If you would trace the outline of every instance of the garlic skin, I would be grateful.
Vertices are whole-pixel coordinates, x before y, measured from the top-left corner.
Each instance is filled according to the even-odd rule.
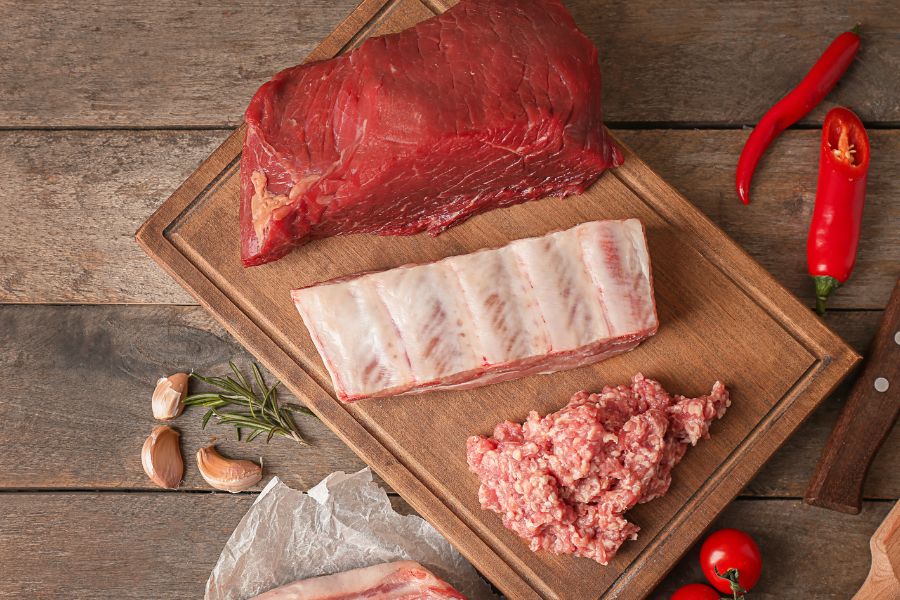
[[[141,456],[143,468],[149,479],[160,487],[167,489],[176,489],[182,480],[184,472],[184,464],[180,449],[180,433],[171,427],[163,425],[155,428],[145,442],[143,446]]]
[[[198,468],[201,474],[208,484],[217,489],[234,493],[246,490],[257,484],[262,478],[262,467],[248,460],[238,460],[225,458],[216,450],[214,444],[199,450],[196,455]]]
[[[177,373],[167,377],[160,378],[157,382],[152,397],[152,410],[154,418],[161,420],[171,420],[180,415],[184,409],[183,401],[188,387],[188,373]]]

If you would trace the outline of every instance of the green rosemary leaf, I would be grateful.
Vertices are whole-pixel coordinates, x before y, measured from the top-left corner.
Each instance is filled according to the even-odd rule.
[[[229,361],[229,365],[232,371],[235,375],[237,382],[239,382],[242,387],[248,391],[253,391],[250,385],[242,373],[237,368],[233,361]]]
[[[195,373],[192,373],[191,376],[212,386],[220,388],[225,389],[229,387],[228,381],[224,378],[218,377],[204,377],[199,375]]]
[[[260,369],[255,363],[251,364],[252,381],[240,371],[232,361],[228,363],[233,376],[220,377],[204,376],[192,372],[190,376],[219,390],[215,392],[205,392],[188,396],[184,403],[189,406],[202,406],[208,409],[203,418],[203,427],[215,416],[217,423],[234,426],[239,440],[251,441],[263,433],[267,433],[267,443],[276,435],[289,438],[303,445],[306,444],[293,417],[293,413],[300,413],[315,416],[309,409],[294,403],[279,405],[276,387],[280,384],[276,381],[271,387],[266,384]],[[236,408],[239,410],[221,410],[228,407]],[[249,431],[248,435],[244,435],[245,430]]]
[[[251,415],[254,418],[256,418],[256,414],[254,408],[254,403],[253,401],[249,396],[247,405]]]
[[[261,373],[257,365],[254,362],[251,366],[251,370],[255,380],[259,388],[263,393],[264,399],[268,399],[269,391],[266,386]]]
[[[193,374],[198,379],[208,384],[226,391],[233,395],[244,397],[252,395],[252,391],[244,388],[237,382],[229,377],[204,377]]]
[[[229,399],[225,398],[218,394],[195,394],[185,397],[184,402],[185,406],[200,406],[216,408],[230,404]]]
[[[256,429],[262,429],[266,430],[280,428],[276,425],[272,425],[258,421],[253,418],[238,414],[230,413],[222,413],[217,415],[219,418],[219,422],[231,424],[238,426]]]
[[[267,410],[277,410],[277,387],[280,382],[275,381],[275,384],[267,388],[260,372],[257,366],[252,364],[254,376],[260,388],[263,392],[262,406],[264,411]]]
[[[276,422],[277,422],[285,429],[289,428],[283,418],[282,413],[279,408],[277,401],[277,394],[273,391],[272,391],[270,402],[271,407],[270,410]]]

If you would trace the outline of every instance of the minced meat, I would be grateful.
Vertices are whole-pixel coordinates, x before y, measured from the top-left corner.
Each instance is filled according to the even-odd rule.
[[[636,539],[639,528],[625,519],[622,514],[634,506],[661,496],[669,489],[672,468],[682,459],[688,446],[708,436],[710,422],[723,416],[730,402],[726,386],[717,381],[708,397],[688,398],[667,393],[660,384],[637,373],[629,386],[606,386],[600,393],[578,392],[563,409],[543,417],[532,411],[523,424],[506,421],[496,425],[493,437],[473,436],[467,440],[467,458],[470,469],[480,477],[479,498],[482,508],[499,513],[505,526],[529,542],[531,549],[586,557],[606,565],[626,539]]]

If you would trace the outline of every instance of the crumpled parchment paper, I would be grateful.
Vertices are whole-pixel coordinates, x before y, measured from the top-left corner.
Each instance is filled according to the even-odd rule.
[[[353,474],[332,473],[307,493],[288,487],[276,477],[271,480],[233,532],[207,582],[205,600],[245,600],[275,587],[301,579],[402,559],[415,560],[452,585],[471,600],[496,599],[490,587],[464,558],[429,524],[418,516],[404,516],[394,512],[387,495],[373,480],[369,468]]]

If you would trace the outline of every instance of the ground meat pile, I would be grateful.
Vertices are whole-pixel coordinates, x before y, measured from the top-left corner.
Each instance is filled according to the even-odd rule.
[[[529,542],[531,549],[586,557],[606,566],[626,539],[636,539],[639,528],[625,519],[622,514],[637,504],[662,496],[670,486],[672,468],[682,459],[688,446],[707,436],[712,421],[723,416],[730,403],[727,388],[717,381],[708,397],[688,398],[667,393],[660,384],[637,373],[629,386],[606,386],[600,393],[578,392],[563,409],[543,417],[532,411],[523,425],[507,421],[496,426],[493,437],[473,436],[467,440],[467,458],[470,469],[480,477],[479,499],[482,507],[500,514],[504,525]]]

